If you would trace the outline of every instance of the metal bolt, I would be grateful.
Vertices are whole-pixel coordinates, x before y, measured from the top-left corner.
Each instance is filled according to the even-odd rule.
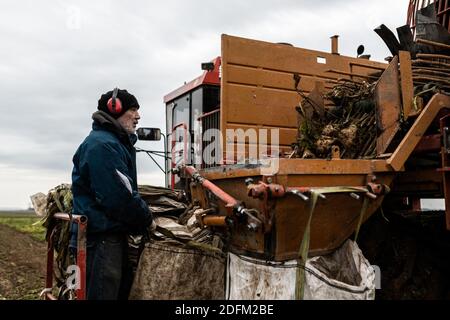
[[[252,222],[247,225],[248,230],[252,231],[256,231],[258,228],[258,226],[254,223]]]
[[[360,199],[360,196],[358,194],[354,193],[350,193],[350,196],[355,199],[358,200]]]
[[[310,199],[305,195],[297,190],[292,190],[291,193],[300,197],[302,200],[307,201]]]
[[[326,200],[326,196],[320,193],[319,192],[318,197],[320,197],[322,199]]]

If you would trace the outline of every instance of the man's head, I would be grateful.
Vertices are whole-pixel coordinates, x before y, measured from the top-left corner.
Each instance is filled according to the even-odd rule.
[[[125,112],[124,114],[120,116],[117,120],[119,123],[125,130],[128,134],[134,134],[136,130],[136,127],[140,118],[140,116],[137,108],[133,107]]]
[[[140,106],[135,96],[127,92],[127,90],[123,90],[117,89],[116,99],[116,105],[120,103],[117,100],[120,100],[121,109],[108,107],[108,101],[110,101],[113,96],[113,90],[106,93],[102,95],[98,102],[98,110],[100,110],[107,113],[117,120],[126,131],[130,134],[135,133],[137,123],[140,118],[138,111]]]

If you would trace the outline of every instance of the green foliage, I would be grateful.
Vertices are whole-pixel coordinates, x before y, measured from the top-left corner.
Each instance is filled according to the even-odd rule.
[[[312,123],[306,119],[301,123],[300,127],[300,131],[301,135],[300,134],[299,144],[303,149],[307,149],[311,150],[314,146],[314,141],[317,140],[317,134],[315,129]]]
[[[40,241],[45,241],[45,235],[46,229],[42,225],[42,223],[39,223],[40,218],[36,216],[22,215],[12,215],[2,214],[0,217],[0,223],[11,227],[21,232],[27,233],[31,234],[31,236]]]

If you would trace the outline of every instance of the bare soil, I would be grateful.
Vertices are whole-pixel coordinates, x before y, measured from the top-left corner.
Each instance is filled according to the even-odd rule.
[[[16,300],[23,299],[39,299],[39,294],[44,287],[45,283],[46,261],[46,242],[37,240],[29,234],[23,233],[5,225],[0,224],[0,299]]]

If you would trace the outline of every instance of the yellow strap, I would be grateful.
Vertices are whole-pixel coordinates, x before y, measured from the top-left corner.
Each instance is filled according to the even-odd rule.
[[[314,212],[319,194],[336,193],[365,192],[369,192],[367,188],[348,187],[339,186],[335,187],[328,187],[313,189],[311,189],[311,197],[309,215],[308,221],[306,225],[298,255],[298,266],[296,274],[295,300],[304,300],[304,292],[306,280],[305,267],[307,258],[308,258],[310,239],[310,228],[313,212]],[[357,233],[359,232],[359,228],[368,205],[368,197],[365,197],[360,215],[360,220],[357,229]]]
[[[304,296],[305,276],[305,265],[309,250],[310,234],[310,226],[312,218],[313,213],[317,202],[318,193],[314,191],[311,191],[311,196],[310,209],[308,221],[304,232],[303,237],[299,251],[298,257],[299,262],[299,266],[296,273],[296,279],[295,300],[303,300]]]
[[[354,240],[356,243],[359,234],[360,228],[361,227],[363,218],[366,212],[368,207],[369,199],[368,197],[365,197],[361,210],[358,223],[357,228],[355,232],[355,236]]]

